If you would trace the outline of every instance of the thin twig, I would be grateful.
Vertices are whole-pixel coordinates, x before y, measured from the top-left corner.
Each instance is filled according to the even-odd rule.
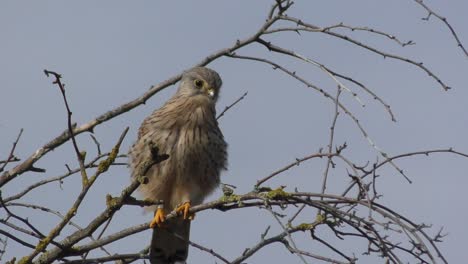
[[[288,75],[299,81],[308,87],[313,89],[317,91],[330,100],[334,102],[337,100],[327,92],[309,82],[295,73],[278,64],[267,59],[249,56],[243,56],[235,54],[230,54],[226,56],[234,58],[248,60],[256,61],[271,65],[276,69],[279,69]],[[387,158],[388,154],[378,147],[369,135],[357,118],[342,104],[338,102],[340,108],[346,115],[350,117],[357,126],[368,143],[385,158]],[[413,182],[404,174],[403,170],[398,167],[393,161],[388,162],[410,183]]]
[[[192,241],[189,241],[189,244],[194,247],[200,250],[208,253],[224,262],[224,263],[228,264],[232,263],[225,258],[218,253],[217,253],[212,249],[207,248]]]
[[[335,110],[334,115],[331,126],[330,127],[330,133],[328,146],[328,152],[331,153],[333,148],[335,132],[336,123],[338,118],[339,112],[339,97],[341,93],[341,88],[339,85],[337,88],[337,94],[335,98]],[[327,186],[327,181],[329,173],[329,170],[332,165],[332,156],[328,156],[327,158],[327,162],[323,175],[321,191],[322,194],[324,194]],[[320,214],[320,211],[317,213]]]
[[[312,159],[317,158],[328,157],[332,157],[338,155],[338,153],[315,153],[310,155],[309,155],[302,158],[298,158],[293,162],[273,172],[269,175],[261,179],[256,181],[255,187],[256,189],[261,185],[272,178],[286,171],[295,166],[299,166],[302,162]]]
[[[61,81],[61,75],[53,71],[50,71],[45,69],[44,72],[46,76],[53,75],[55,79],[52,84],[57,84],[61,92],[66,109],[67,113],[67,121],[68,131],[70,135],[75,152],[77,159],[79,163],[82,180],[82,186],[84,190],[89,180],[87,175],[86,168],[84,162],[85,158],[85,154],[80,151],[74,135],[74,128],[72,124],[72,113],[70,109],[66,95],[65,86]]]
[[[247,96],[248,92],[245,92],[244,94],[231,104],[225,107],[224,110],[215,118],[218,120],[230,109],[242,100]]]
[[[57,182],[55,181],[61,182],[68,177],[80,171],[80,168],[78,168],[72,169],[68,168],[68,172],[62,175],[42,180],[28,186],[22,191],[14,195],[5,198],[4,200],[5,202],[9,202],[13,200],[19,199],[31,191],[37,188],[45,185],[52,182]],[[86,164],[85,163],[85,168],[92,168],[97,167],[96,163],[101,159],[109,156],[111,154],[109,153],[105,153],[100,155],[99,155],[90,161]],[[117,165],[125,165],[126,167],[126,164],[122,163],[113,163],[112,166]],[[118,158],[123,156],[120,155],[116,156],[118,157]]]
[[[43,206],[33,204],[17,203],[16,203],[11,202],[6,205],[11,206],[15,206],[28,208],[37,209],[41,210],[41,211],[49,213],[54,215],[62,219],[66,218],[63,214],[58,211],[53,210]],[[72,221],[69,221],[69,224],[79,230],[82,230],[83,228],[79,226],[79,225]],[[101,250],[110,256],[111,255],[105,248],[101,247]],[[93,241],[96,241],[92,234],[88,237]],[[44,238],[44,236],[40,237],[38,235],[38,238]],[[98,236],[99,240],[100,236]]]
[[[449,29],[452,35],[456,41],[457,42],[457,46],[462,50],[466,57],[468,57],[468,52],[463,45],[460,40],[453,27],[451,26],[446,17],[444,17],[435,12],[424,3],[423,0],[413,0],[425,9],[428,13],[427,17],[421,19],[428,21],[426,20],[429,20],[430,16],[433,15],[443,22]]]
[[[124,138],[127,133],[129,128],[127,127],[123,132],[120,137],[117,143],[113,149],[113,155],[110,155],[106,161],[100,162],[104,166],[99,168],[93,176],[89,178],[87,184],[84,185],[82,190],[78,196],[73,204],[67,212],[61,222],[54,227],[49,233],[45,239],[43,243],[38,244],[33,252],[29,255],[22,258],[25,263],[29,263],[41,252],[45,249],[49,243],[48,242],[52,240],[59,235],[62,230],[76,214],[78,209],[86,195],[98,176],[105,172],[108,168],[114,161],[117,155],[122,142]]]
[[[13,145],[8,156],[6,160],[2,161],[0,161],[0,164],[4,164],[0,167],[0,172],[2,172],[8,164],[10,162],[15,161],[19,161],[19,160],[14,154],[14,152],[18,143],[23,132],[23,128],[21,128],[19,133],[16,139],[13,143]]]
[[[292,248],[296,251],[295,253],[303,263],[308,264],[308,263],[302,254],[297,253],[297,251],[299,251],[295,242],[293,239],[291,234],[288,229],[282,222],[274,211],[268,206],[266,206],[265,209],[268,210],[273,217],[281,227],[284,232],[292,245]]]
[[[78,127],[73,127],[73,135],[75,136],[84,132],[92,132],[95,127],[120,115],[131,110],[136,107],[146,103],[147,100],[164,89],[175,84],[180,80],[182,73],[176,75],[156,85],[151,86],[149,90],[139,97],[124,104],[118,107],[100,115],[92,120]],[[71,133],[67,130],[53,139],[48,143],[37,150],[32,154],[23,162],[9,171],[4,172],[0,178],[0,188],[7,183],[25,172],[34,169],[33,165],[40,159],[49,152],[67,142],[71,137]],[[279,20],[279,15],[270,18],[252,35],[242,40],[238,40],[230,47],[218,50],[197,63],[195,66],[204,66],[221,57],[228,55],[241,48],[255,42],[259,36],[263,34],[269,27]],[[292,4],[292,2],[288,1],[279,14],[283,14]],[[275,5],[272,10],[276,8]]]
[[[368,50],[372,52],[380,55],[386,58],[390,58],[408,63],[413,65],[419,68],[425,72],[431,77],[438,83],[440,84],[445,91],[451,89],[451,87],[447,86],[441,79],[430,70],[424,66],[422,62],[416,62],[410,59],[396,55],[384,52],[380,50],[369,45],[367,45],[359,41],[344,35],[335,32],[324,30],[322,33],[335,37],[339,38]],[[299,19],[287,16],[282,16],[281,19],[291,21],[305,27],[308,27],[316,31],[317,26],[307,23],[306,23]]]
[[[95,218],[84,228],[75,232],[60,242],[64,248],[69,249],[74,246],[73,251],[77,252],[79,247],[74,245],[90,234],[91,234],[104,223],[118,210],[122,207],[128,198],[138,187],[142,183],[147,182],[147,178],[142,176],[134,179],[131,184],[124,189],[119,197],[113,198],[108,198],[113,200],[108,203],[108,207],[100,214]],[[152,166],[161,162],[168,158],[168,154],[159,154],[157,147],[150,152],[154,155],[148,161],[144,162],[145,165],[141,168],[139,175],[145,175],[147,170],[149,170]],[[63,252],[63,250],[55,248],[50,250],[46,253],[40,256],[37,261],[39,263],[51,263],[59,258]],[[121,142],[122,142],[125,135],[128,130],[128,127],[121,136],[117,144],[114,148],[117,153]],[[90,178],[90,184],[91,186],[98,174]],[[91,242],[96,244],[100,241],[104,240],[105,238]],[[84,196],[80,196],[75,203],[79,202]],[[31,259],[32,253],[25,260]],[[103,244],[98,246],[98,247],[103,246]]]

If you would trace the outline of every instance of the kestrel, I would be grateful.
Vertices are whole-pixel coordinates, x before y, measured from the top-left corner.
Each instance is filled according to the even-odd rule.
[[[139,189],[145,199],[156,201],[161,200],[164,204],[157,207],[154,218],[149,226],[154,229],[151,243],[150,256],[151,263],[167,263],[184,262],[188,255],[188,246],[190,223],[193,216],[188,214],[190,206],[201,204],[205,197],[211,193],[218,185],[220,181],[220,173],[227,166],[227,144],[218,126],[216,115],[215,104],[218,98],[222,82],[217,72],[204,67],[196,67],[183,74],[177,92],[160,108],[156,110],[144,120],[139,130],[138,139],[131,149],[129,154],[132,177],[137,177],[138,168],[151,157],[151,145],[156,146],[160,153],[168,154],[169,158],[161,163],[154,165],[147,171],[148,183],[141,185]],[[165,214],[174,210],[182,214],[182,216],[165,221]]]

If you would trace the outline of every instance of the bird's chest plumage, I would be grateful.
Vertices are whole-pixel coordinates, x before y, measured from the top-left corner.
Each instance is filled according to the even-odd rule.
[[[188,194],[190,200],[195,204],[201,202],[205,196],[211,192],[219,183],[220,170],[225,169],[226,161],[226,145],[221,132],[218,127],[214,114],[209,108],[195,107],[191,111],[187,111],[174,116],[171,122],[163,128],[155,129],[154,137],[153,139],[166,147],[162,150],[169,155],[169,159],[160,164],[155,176],[155,180],[160,179],[161,183],[160,187],[171,190],[171,204],[176,204],[186,199]]]
[[[210,181],[219,182],[219,171],[224,168],[224,163],[219,161],[225,161],[225,145],[223,137],[214,119],[214,114],[208,112],[202,108],[196,108],[194,111],[184,117],[184,122],[176,129],[178,134],[171,152],[178,172],[178,177],[182,180],[194,182],[201,184],[206,184]]]
[[[149,143],[152,142],[161,152],[169,155],[168,159],[152,167],[148,172],[149,183],[139,188],[145,197],[157,200],[164,200],[167,206],[171,208],[185,201],[191,200],[194,205],[200,203],[219,183],[220,171],[226,168],[227,155],[226,150],[227,145],[219,128],[215,116],[214,107],[193,103],[193,100],[189,101],[178,100],[179,105],[170,108],[164,107],[160,109],[144,121],[144,124],[140,130],[140,140],[135,144],[131,153],[132,160],[131,165],[135,171],[150,155]]]

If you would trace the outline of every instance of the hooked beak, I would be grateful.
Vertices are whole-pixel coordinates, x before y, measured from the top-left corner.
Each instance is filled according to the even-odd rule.
[[[206,94],[210,96],[210,97],[214,97],[215,93],[214,89],[210,87],[207,87],[206,90]]]

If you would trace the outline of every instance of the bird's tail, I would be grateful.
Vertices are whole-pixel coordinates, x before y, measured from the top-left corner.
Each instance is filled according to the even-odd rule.
[[[184,263],[187,258],[189,245],[190,224],[190,220],[187,220],[179,218],[172,218],[164,222],[163,226],[154,228],[152,238],[150,249],[150,263],[155,264],[175,264]]]

